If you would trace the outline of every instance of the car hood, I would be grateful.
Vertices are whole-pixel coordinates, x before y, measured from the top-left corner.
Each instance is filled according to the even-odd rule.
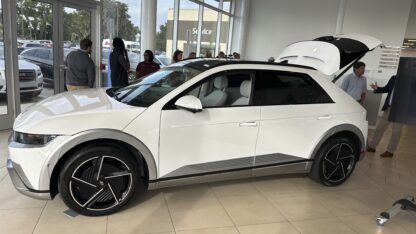
[[[23,113],[18,116],[14,123],[13,129],[16,131],[26,133],[52,135],[73,135],[80,132],[95,129],[106,129],[121,130],[127,126],[132,120],[146,110],[146,108],[130,106],[119,102],[108,96],[105,89],[91,89],[78,91],[62,93],[48,98],[27,108]]]
[[[39,66],[36,65],[21,59],[19,59],[19,70],[40,70]],[[0,70],[4,70],[5,68],[5,66],[4,59],[0,59]]]

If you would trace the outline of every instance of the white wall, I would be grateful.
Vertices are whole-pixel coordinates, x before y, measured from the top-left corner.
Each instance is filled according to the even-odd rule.
[[[409,18],[408,23],[408,25],[406,33],[406,38],[416,38],[416,0],[413,0],[413,2]]]
[[[271,56],[276,57],[287,45],[296,41],[312,39],[324,35],[331,35],[335,32],[337,20],[339,0],[251,0],[247,36],[245,46],[246,50],[242,52],[245,59],[256,60],[266,60]]]
[[[343,28],[343,33],[360,33],[370,35],[379,39],[387,46],[401,47],[406,32],[412,0],[402,0],[398,1],[394,0],[348,0],[347,3]],[[362,59],[367,65],[366,69],[368,70],[367,77],[369,79],[369,83],[376,81],[380,84],[386,83],[391,76],[396,74],[397,70],[391,69],[381,69],[378,67],[381,49],[369,53]]]

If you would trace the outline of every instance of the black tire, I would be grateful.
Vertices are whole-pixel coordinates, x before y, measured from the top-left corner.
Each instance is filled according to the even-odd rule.
[[[350,140],[346,138],[342,137],[336,137],[330,139],[321,147],[316,156],[310,173],[310,177],[314,180],[324,185],[329,186],[335,186],[339,185],[343,183],[349,178],[353,171],[355,167],[357,161],[358,151],[357,146]]]
[[[65,204],[71,209],[80,214],[88,216],[98,216],[107,215],[115,212],[122,208],[132,197],[136,188],[142,181],[136,161],[125,151],[116,147],[102,146],[95,146],[93,147],[86,147],[74,152],[62,168],[59,179],[59,191]]]

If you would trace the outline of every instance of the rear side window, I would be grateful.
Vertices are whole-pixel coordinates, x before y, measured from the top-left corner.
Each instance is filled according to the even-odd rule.
[[[23,56],[33,56],[35,52],[35,50],[33,49],[29,49],[31,50],[26,50],[20,54]]]
[[[48,60],[49,58],[49,50],[45,50],[39,49],[37,51],[36,49],[36,53],[35,56],[39,58]]]
[[[297,73],[276,71],[258,71],[256,74],[255,88],[254,93],[254,105],[286,105],[309,104],[329,103],[333,103],[332,99],[329,96],[308,74]]]

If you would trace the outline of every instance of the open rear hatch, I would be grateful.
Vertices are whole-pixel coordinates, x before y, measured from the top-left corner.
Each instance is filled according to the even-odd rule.
[[[346,72],[352,65],[356,61],[360,60],[366,53],[375,49],[375,48],[383,46],[382,42],[379,40],[370,36],[359,34],[345,34],[347,35],[327,36],[321,37],[311,41],[303,41],[292,44],[285,48],[277,59],[277,62],[300,65],[307,66],[314,68],[326,75],[333,75],[344,68],[344,69],[334,80],[334,82]]]

